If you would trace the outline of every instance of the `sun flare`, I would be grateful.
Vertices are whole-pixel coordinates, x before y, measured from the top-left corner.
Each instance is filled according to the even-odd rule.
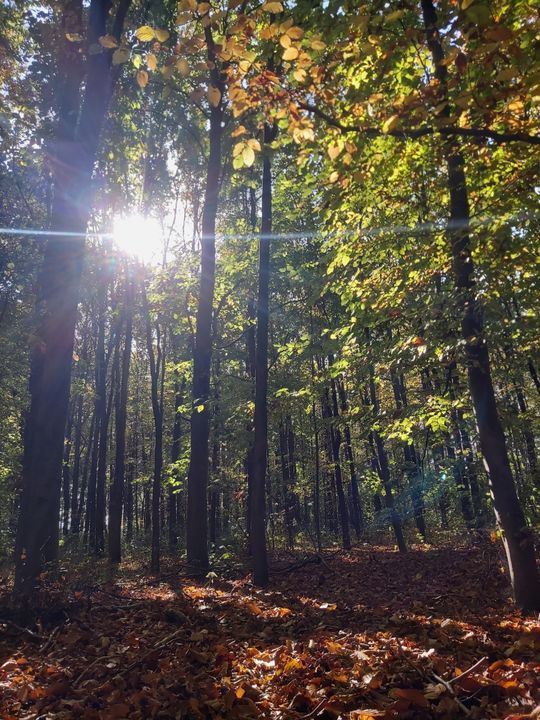
[[[156,218],[146,217],[140,214],[116,216],[113,225],[113,242],[117,249],[125,254],[136,258],[144,263],[154,263],[160,261],[163,250],[163,233],[160,223]]]

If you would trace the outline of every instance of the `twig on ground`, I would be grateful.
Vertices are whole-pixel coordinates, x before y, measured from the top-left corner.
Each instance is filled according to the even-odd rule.
[[[466,670],[459,675],[454,677],[447,682],[450,684],[456,682],[471,674],[488,660],[487,656],[484,656],[474,664]]]
[[[9,620],[0,620],[0,623],[4,623],[10,626],[19,632],[29,635],[33,640],[42,642],[46,639],[41,635],[25,627],[22,627],[13,622]]]
[[[454,689],[450,683],[434,673],[432,673],[432,677],[439,683],[443,685],[453,698],[463,712],[468,716],[470,715],[470,709],[465,706],[458,697]]]
[[[293,564],[282,568],[270,568],[270,574],[285,574],[301,568],[307,565],[312,564],[321,564],[322,558],[318,555],[313,558],[307,558],[302,561]]]
[[[44,653],[51,648],[60,632],[63,626],[63,623],[54,628],[49,637],[46,641],[40,648],[40,653]]]
[[[94,659],[79,675],[72,684],[73,689],[77,687],[77,686],[88,673],[94,666],[106,661],[114,659],[118,656],[115,655],[109,655],[105,656],[101,656]]]

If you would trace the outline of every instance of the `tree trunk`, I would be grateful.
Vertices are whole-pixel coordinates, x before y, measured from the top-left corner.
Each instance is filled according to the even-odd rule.
[[[127,411],[129,375],[131,356],[133,321],[133,282],[130,276],[131,270],[127,264],[125,281],[124,300],[125,333],[121,367],[121,375],[116,400],[115,425],[115,437],[116,443],[114,476],[110,491],[109,508],[108,539],[108,546],[109,560],[114,563],[119,563],[121,559],[121,540],[122,512],[124,501],[125,464]]]
[[[53,168],[55,189],[50,224],[51,234],[47,242],[40,276],[37,303],[39,322],[34,334],[30,376],[30,407],[24,441],[23,484],[16,548],[15,593],[28,597],[32,595],[45,562],[53,561],[57,558],[63,440],[69,397],[73,345],[84,250],[84,237],[92,203],[91,179],[102,127],[107,111],[112,89],[110,69],[112,51],[89,54],[86,63],[86,79],[82,109],[79,104],[81,76],[78,45],[61,39],[64,56],[59,59],[63,76],[58,108],[59,118],[55,139],[50,148],[50,161]],[[100,36],[106,35],[110,4],[108,0],[92,0],[90,5],[87,38],[89,45],[97,44]],[[120,0],[111,33],[119,39],[130,0]],[[83,9],[74,4],[76,18]]]
[[[509,461],[506,441],[498,412],[491,374],[489,353],[483,330],[483,309],[474,289],[474,265],[470,244],[470,212],[463,157],[455,140],[447,139],[443,147],[448,171],[448,186],[450,197],[450,218],[448,233],[453,259],[453,271],[462,311],[462,330],[468,364],[469,387],[478,426],[481,449],[488,472],[497,520],[504,533],[503,543],[505,548],[516,603],[525,610],[540,611],[540,578],[537,567],[533,539],[527,527],[523,511],[519,501]],[[443,64],[445,57],[437,26],[437,16],[432,0],[421,0],[427,43],[431,52],[442,99],[447,105],[442,114],[449,118],[447,84],[447,67]]]
[[[345,550],[349,550],[351,546],[350,532],[346,498],[344,491],[340,458],[341,440],[341,432],[339,426],[334,422],[339,420],[339,412],[335,379],[332,377],[330,386],[331,388],[331,403],[328,397],[328,391],[325,391],[327,398],[329,416],[333,418],[333,422],[330,428],[330,434],[332,455],[340,521],[342,537],[342,545]],[[330,366],[333,358],[329,358]]]
[[[351,519],[357,539],[360,539],[363,524],[362,509],[355,463],[352,444],[351,432],[349,423],[346,423],[344,428],[346,457],[348,461],[351,480],[351,488],[352,506]],[[348,405],[345,387],[343,381],[339,379],[336,380],[342,414],[346,414],[348,410]]]
[[[71,454],[72,436],[74,420],[73,415],[74,409],[72,408],[68,421],[65,440],[62,475],[63,512],[62,521],[62,534],[67,537],[69,530],[70,491],[71,478],[70,465]]]
[[[147,348],[150,366],[152,408],[154,420],[154,462],[152,486],[151,517],[152,534],[151,539],[151,568],[152,572],[158,573],[160,569],[160,534],[161,529],[160,520],[161,487],[163,463],[163,401],[165,366],[165,338],[161,336],[159,324],[157,328],[156,353],[154,355],[154,347],[151,318],[145,289],[143,285],[142,291],[146,325],[146,336]]]
[[[83,414],[83,396],[81,392],[77,398],[74,443],[74,455],[73,470],[71,482],[71,505],[70,532],[77,535],[79,531],[79,514],[78,510],[79,498],[79,483],[81,462],[82,442],[82,433],[84,421]]]
[[[210,84],[220,91],[220,99],[217,105],[210,108],[210,126],[209,133],[210,149],[207,170],[206,186],[202,220],[200,282],[196,326],[193,370],[190,461],[188,475],[187,533],[187,560],[192,573],[204,574],[208,567],[207,504],[207,494],[209,463],[209,439],[210,417],[209,399],[212,346],[212,321],[215,275],[215,230],[221,168],[221,151],[223,110],[222,101],[224,86],[220,71],[216,67],[215,48],[210,27],[205,27],[208,61],[214,65],[210,73]]]
[[[275,137],[274,129],[265,124],[264,133],[264,148],[262,182],[261,230],[259,238],[259,259],[255,375],[256,379],[255,386],[254,431],[252,477],[252,494],[250,534],[254,581],[257,586],[265,586],[268,581],[268,568],[266,538],[266,517],[265,498],[266,476],[268,449],[268,409],[267,405],[268,385],[268,343],[269,309],[270,248],[272,229],[272,180],[270,152],[269,145]]]

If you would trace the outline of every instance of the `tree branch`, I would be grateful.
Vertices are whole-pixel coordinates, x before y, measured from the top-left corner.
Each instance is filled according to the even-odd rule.
[[[371,127],[365,127],[345,124],[325,112],[316,106],[306,103],[299,103],[299,107],[310,113],[319,117],[331,126],[346,132],[354,132],[363,134],[370,137],[388,136],[403,140],[410,139],[417,139],[425,136],[434,135],[467,137],[493,141],[498,143],[511,142],[521,142],[540,146],[540,135],[530,135],[526,133],[502,133],[485,128],[434,127],[428,126],[416,129],[402,130],[391,130],[385,133],[382,129]]]

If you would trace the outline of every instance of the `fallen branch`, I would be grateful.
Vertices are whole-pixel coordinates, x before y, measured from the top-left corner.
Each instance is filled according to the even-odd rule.
[[[473,673],[476,669],[482,665],[488,660],[487,656],[484,656],[473,665],[459,675],[453,678],[448,681],[449,684],[456,682]]]
[[[458,697],[454,689],[450,683],[434,673],[432,673],[432,677],[439,683],[442,684],[453,698],[462,711],[468,716],[470,715],[470,709],[465,706]]]
[[[320,564],[323,562],[321,557],[318,555],[313,558],[307,558],[304,560],[290,565],[283,568],[270,568],[269,570],[270,574],[285,574],[301,568],[307,565],[312,564]]]
[[[42,642],[46,639],[41,635],[36,633],[28,628],[20,626],[13,622],[9,620],[2,620],[1,622],[13,628],[19,632],[29,635],[34,641]]]

